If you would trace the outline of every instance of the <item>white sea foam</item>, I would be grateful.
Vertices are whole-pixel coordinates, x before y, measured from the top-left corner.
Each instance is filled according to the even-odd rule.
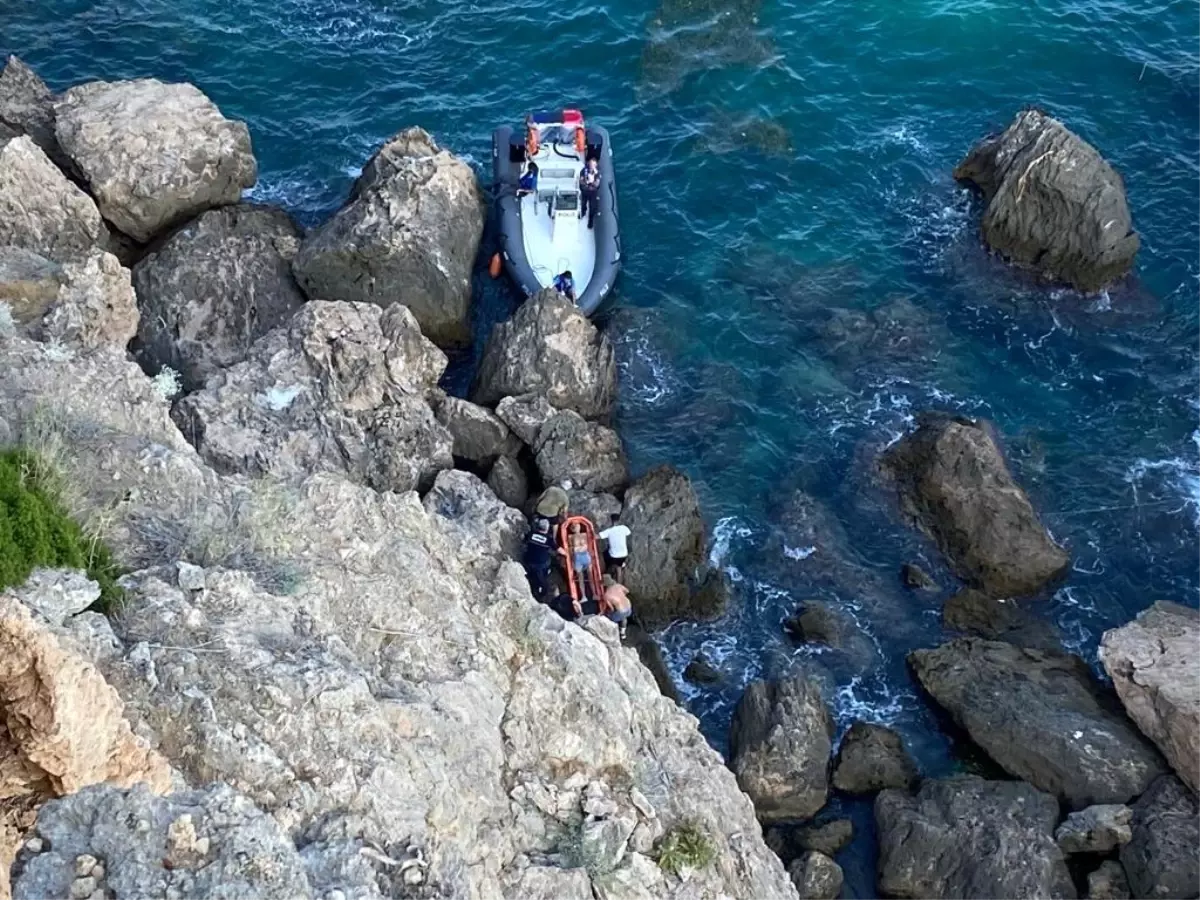
[[[792,547],[785,544],[783,552],[786,557],[793,560],[801,561],[810,557],[816,552],[817,548],[814,546],[810,546],[799,548]]]
[[[753,534],[752,529],[742,523],[735,517],[724,517],[717,522],[713,529],[709,559],[709,567],[722,570],[724,561],[729,554],[732,543],[735,538],[746,538]]]
[[[619,353],[618,364],[622,390],[622,399],[629,399],[639,406],[656,407],[677,394],[680,386],[679,381],[650,337],[639,328],[621,334],[616,341]]]
[[[1155,492],[1153,483],[1147,484],[1149,476],[1156,475],[1159,486],[1179,500],[1180,504],[1176,512],[1190,511],[1194,523],[1200,528],[1200,463],[1194,458],[1171,457],[1157,460],[1140,458],[1128,467],[1125,473],[1125,480],[1132,488],[1134,505],[1168,499]],[[1197,433],[1193,432],[1192,440],[1197,440]]]

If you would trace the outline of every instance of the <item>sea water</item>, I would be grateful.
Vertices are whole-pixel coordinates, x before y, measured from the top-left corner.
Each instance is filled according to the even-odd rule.
[[[1011,467],[1074,562],[1065,583],[1030,606],[1059,626],[1069,647],[1095,665],[1099,635],[1160,598],[1196,606],[1200,482],[1197,383],[1200,94],[1197,3],[1106,0],[650,0],[260,0],[10,0],[0,7],[0,51],[20,54],[57,89],[82,80],[148,76],[195,82],[229,115],[248,121],[261,174],[251,198],[283,206],[310,226],[339,206],[372,149],[403,126],[422,125],[490,180],[490,132],[533,108],[579,106],[612,134],[620,186],[625,274],[606,327],[617,345],[622,375],[617,421],[635,472],[669,461],[693,477],[711,533],[712,559],[731,579],[730,612],[714,623],[673,625],[660,636],[677,675],[698,649],[727,674],[721,685],[683,690],[712,744],[725,751],[730,714],[746,682],[807,667],[825,681],[841,732],[856,717],[897,726],[929,775],[972,764],[919,694],[903,662],[908,650],[940,639],[940,604],[954,583],[932,550],[899,521],[873,466],[879,454],[929,408],[985,418],[997,424]],[[950,175],[971,144],[1031,103],[1044,107],[1094,144],[1123,175],[1142,246],[1133,278],[1096,298],[1034,285],[979,250],[977,205]],[[780,622],[801,600],[833,604],[857,627],[843,649],[795,647],[780,632]],[[861,831],[843,855],[849,897],[874,895],[870,804],[838,801]],[[476,332],[481,337],[518,302],[504,282],[490,282],[481,268],[476,284]],[[895,574],[904,561],[918,561],[940,581],[942,594],[908,594]],[[447,384],[462,389],[479,347],[457,359]]]

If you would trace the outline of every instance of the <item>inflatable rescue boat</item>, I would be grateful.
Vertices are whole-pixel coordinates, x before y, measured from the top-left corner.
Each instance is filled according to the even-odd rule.
[[[617,203],[612,151],[607,131],[599,126],[586,126],[579,110],[566,109],[560,112],[531,114],[522,133],[504,125],[493,133],[493,156],[502,258],[507,273],[527,297],[554,285],[557,275],[571,271],[578,306],[587,315],[592,315],[613,290],[620,268],[621,257]],[[589,159],[596,159],[601,177],[592,228],[583,213],[580,177]],[[521,177],[530,172],[530,162],[536,166],[536,189],[521,190]]]

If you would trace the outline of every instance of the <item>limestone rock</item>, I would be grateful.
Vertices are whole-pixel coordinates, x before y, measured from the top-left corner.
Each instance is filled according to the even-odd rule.
[[[987,203],[980,226],[985,244],[1017,265],[1033,269],[1045,277],[1067,283],[1083,291],[1096,291],[1130,271],[1140,242],[1133,229],[1122,178],[1092,146],[1042,110],[1022,109],[1003,133],[983,140],[954,171],[955,178],[978,187]]]
[[[107,241],[107,229],[93,200],[82,190],[67,179],[30,137],[21,136],[0,142],[0,244],[17,247],[32,251],[56,262],[63,262],[86,255]]]
[[[853,840],[854,830],[852,821],[848,819],[837,819],[818,825],[813,825],[800,829],[796,837],[797,844],[803,849],[819,852],[831,857],[846,847]]]
[[[492,578],[502,559],[521,559],[524,540],[528,531],[528,522],[519,511],[501,502],[479,478],[467,472],[456,470],[442,470],[423,500],[424,509],[453,543],[460,561],[473,568],[481,567],[480,577]]]
[[[844,878],[840,865],[824,854],[814,851],[808,851],[788,867],[789,874],[802,900],[835,900],[840,894]]]
[[[915,796],[898,790],[883,790],[875,800],[875,814],[880,846],[878,885],[887,896],[906,898],[945,898],[955,900],[998,898],[1075,898],[1076,892],[1062,854],[1051,835],[1059,813],[1056,799],[1021,782],[994,782],[968,775],[924,781]]]
[[[339,471],[381,490],[427,489],[439,470],[452,467],[451,438],[422,397],[437,366],[426,362],[431,356],[445,365],[445,357],[417,333],[411,316],[386,313],[371,304],[324,303],[315,301],[302,306],[287,327],[274,330],[253,346],[247,360],[213,374],[204,390],[185,397],[175,408],[176,419],[206,460],[223,472],[270,473],[280,478],[299,479],[314,471]]]
[[[536,448],[536,463],[544,483],[549,484],[570,480],[573,486],[591,492],[609,492],[621,490],[628,481],[628,465],[619,435],[613,430],[594,422],[588,422],[573,411],[560,411],[548,420],[540,431]]]
[[[471,272],[484,225],[484,202],[473,171],[466,163],[442,149],[420,128],[409,128],[390,139],[366,165],[347,204],[330,220],[307,236],[294,260],[295,275],[310,298],[322,300],[405,305],[414,313],[425,336],[442,346],[462,345],[470,342],[469,312]]]
[[[515,509],[522,509],[528,499],[528,480],[520,464],[512,456],[499,456],[492,466],[487,479],[487,484],[500,500]]]
[[[1098,653],[1130,718],[1162,751],[1178,775],[1194,792],[1200,789],[1200,656],[1195,652],[1200,640],[1200,616],[1195,609],[1160,601],[1123,627],[1105,632]]]
[[[855,721],[844,738],[838,751],[832,781],[837,790],[855,794],[865,794],[889,788],[910,789],[916,785],[919,774],[898,733],[884,726]]]
[[[505,891],[504,896],[507,900],[593,900],[593,888],[587,872],[581,867],[563,868],[552,866],[531,866],[522,870]]]
[[[98,584],[88,578],[84,572],[73,570],[47,569],[36,569],[14,594],[21,602],[52,626],[62,626],[67,619],[86,609],[98,600],[101,592]]]
[[[611,872],[593,879],[596,900],[656,900],[666,894],[665,879],[663,872],[655,862],[646,856],[638,853],[630,853],[620,867]],[[586,897],[582,900],[590,900]]]
[[[626,569],[626,583],[632,596],[637,598],[639,616],[645,623],[664,624],[690,611],[691,588],[699,568],[705,560],[706,535],[695,492],[687,477],[671,467],[660,466],[638,479],[626,491],[620,521],[632,530],[628,540],[630,554]],[[704,611],[718,615],[720,610]]]
[[[1058,828],[1055,834],[1056,841],[1065,854],[1080,853],[1106,853],[1129,841],[1132,837],[1131,822],[1133,813],[1129,807],[1122,805],[1096,805],[1071,814]]]
[[[143,244],[169,227],[212,207],[238,202],[243,189],[254,185],[258,173],[246,124],[228,120],[200,90],[189,84],[167,84],[153,78],[118,82],[92,82],[69,89],[55,102],[56,136],[65,153],[81,171],[104,217],[124,233]]]
[[[1106,860],[1094,871],[1088,874],[1087,882],[1088,886],[1087,893],[1088,900],[1129,900],[1132,896],[1124,870],[1120,863],[1114,860]]]
[[[616,391],[616,365],[613,345],[574,304],[550,288],[525,301],[510,319],[495,326],[488,340],[471,391],[471,400],[485,406],[495,406],[503,397],[533,394],[544,397],[557,409],[575,411],[587,419],[602,418],[612,410]],[[523,440],[527,436],[513,426]]]
[[[754,802],[760,820],[766,822],[788,819],[809,819],[824,806],[828,793],[828,772],[834,731],[832,719],[817,682],[803,675],[797,675],[777,682],[755,681],[747,687],[735,711],[731,731],[732,768],[742,788]]]
[[[568,493],[569,510],[572,515],[581,515],[590,519],[598,532],[607,528],[612,524],[612,520],[621,513],[622,503],[612,493],[583,490],[573,487]],[[599,541],[601,552],[604,552],[604,541]]]
[[[994,440],[983,425],[939,416],[923,416],[917,430],[892,447],[883,457],[883,464],[896,480],[905,510],[941,550],[958,576],[993,596],[1017,596],[1032,593],[1068,568],[1069,556],[1048,535],[1023,490],[1014,481]]]
[[[300,232],[285,211],[239,203],[205,212],[177,231],[135,266],[133,279],[142,316],[138,333],[140,356],[151,371],[167,366],[178,372],[185,392],[200,389],[211,372],[243,361],[252,343],[275,327],[286,324],[305,299],[291,275],[291,261],[299,244]]]
[[[40,77],[17,57],[10,54],[0,75],[0,125],[7,126],[17,134],[26,134],[39,146],[49,159],[66,172],[68,164],[57,142],[54,131],[54,94]]]
[[[13,246],[0,247],[0,303],[6,304],[14,323],[24,325],[38,321],[55,300],[67,277],[61,266],[30,250]]]
[[[938,591],[938,586],[931,576],[926,573],[921,567],[913,563],[904,563],[901,568],[901,580],[906,588],[916,591]]]
[[[482,466],[490,465],[500,456],[514,457],[520,449],[521,442],[494,412],[457,397],[445,396],[436,407],[437,420],[446,428],[453,438],[453,452],[454,456]]]
[[[139,317],[136,297],[131,282],[131,273],[121,265],[115,256],[103,251],[93,251],[85,260],[67,262],[63,267],[64,281],[55,300],[41,319],[32,329],[33,335],[40,340],[66,344],[86,350],[107,346],[124,349],[137,332]]]
[[[820,601],[806,601],[800,609],[783,622],[783,629],[796,641],[807,643],[818,643],[833,647],[841,647],[845,641],[849,631],[853,626],[842,614],[829,605]]]
[[[1200,815],[1196,796],[1176,777],[1168,775],[1159,778],[1133,806],[1132,839],[1121,848],[1119,856],[1133,896],[1139,898],[1195,898],[1200,894],[1200,859],[1196,850],[1200,843]]]
[[[969,733],[973,741],[1010,774],[1059,797],[1076,810],[1095,804],[1122,804],[1143,792],[1165,767],[1156,750],[1123,718],[1108,709],[1085,664],[1079,658],[1016,647],[1006,643],[963,637],[931,650],[917,650],[908,659],[921,685]]]
[[[1062,651],[1062,641],[1055,627],[1050,623],[1037,618],[1021,608],[1017,602],[1010,599],[990,597],[982,591],[968,588],[959,592],[946,601],[943,607],[943,623],[947,629],[1049,652]]]
[[[555,414],[556,410],[544,396],[539,394],[526,394],[517,396],[505,396],[496,405],[496,414],[518,437],[522,442],[531,448],[535,446],[542,426]]]

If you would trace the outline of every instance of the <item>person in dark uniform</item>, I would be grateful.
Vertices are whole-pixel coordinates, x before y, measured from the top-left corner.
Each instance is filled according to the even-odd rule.
[[[598,196],[601,184],[601,176],[596,158],[590,158],[587,162],[580,175],[581,208],[580,217],[588,216],[588,229],[593,229],[598,203]]]
[[[535,598],[543,603],[551,586],[552,564],[556,551],[554,536],[551,532],[550,523],[546,518],[539,516],[535,521],[525,547],[524,564]]]

